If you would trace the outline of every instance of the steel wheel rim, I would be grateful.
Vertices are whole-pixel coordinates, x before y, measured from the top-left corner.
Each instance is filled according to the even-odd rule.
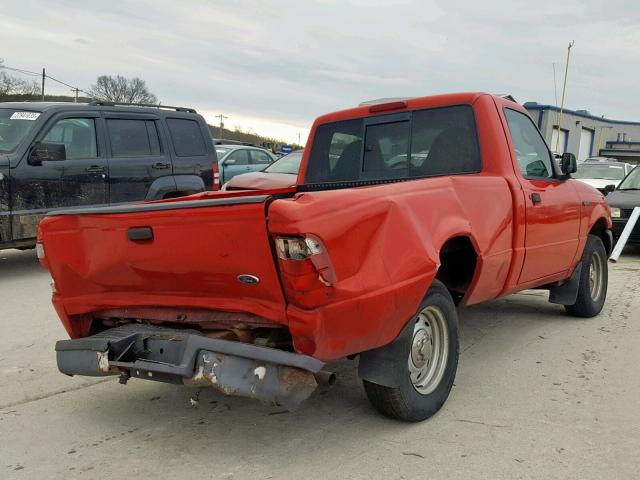
[[[415,322],[408,362],[410,378],[413,386],[418,393],[425,395],[432,393],[439,385],[444,375],[449,354],[449,334],[447,322],[444,314],[441,309],[435,306],[427,306],[419,314]]]
[[[604,268],[600,252],[594,251],[591,256],[589,267],[589,286],[591,299],[595,302],[599,300],[602,293],[604,280],[603,279],[603,272]]]

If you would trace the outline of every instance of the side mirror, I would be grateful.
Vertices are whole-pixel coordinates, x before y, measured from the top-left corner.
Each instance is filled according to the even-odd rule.
[[[577,163],[575,155],[567,152],[562,154],[561,161],[561,170],[564,175],[569,175],[577,171]]]
[[[610,185],[606,185],[604,188],[605,193],[607,194],[612,192],[615,191],[616,187],[614,184],[608,184]]]
[[[59,161],[66,160],[66,149],[64,144],[44,143],[36,143],[33,147],[28,158],[28,164],[35,166],[41,166],[43,161]]]
[[[233,165],[237,162],[236,161],[235,159],[226,159],[228,160],[224,161],[224,165]]]

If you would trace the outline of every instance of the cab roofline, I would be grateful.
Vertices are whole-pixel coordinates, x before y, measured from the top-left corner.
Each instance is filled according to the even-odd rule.
[[[325,123],[364,117],[382,113],[382,110],[376,109],[371,107],[379,107],[387,103],[393,103],[398,104],[398,108],[385,110],[384,113],[393,113],[393,111],[400,111],[443,106],[459,104],[472,104],[481,96],[490,94],[483,92],[462,92],[419,97],[407,97],[389,98],[369,101],[361,103],[359,106],[329,113],[321,116],[317,118],[316,123]],[[399,106],[402,102],[406,106]],[[500,97],[492,95],[497,98]]]

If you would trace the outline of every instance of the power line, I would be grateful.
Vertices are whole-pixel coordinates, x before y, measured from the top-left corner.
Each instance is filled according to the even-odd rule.
[[[0,69],[4,69],[28,75],[36,76],[49,79],[70,88],[75,92],[77,97],[78,92],[81,92],[90,96],[92,94],[78,87],[69,84],[51,76],[46,74],[43,69],[43,74],[38,72],[28,71],[30,70],[19,69],[0,64]],[[44,98],[44,91],[43,96]]]

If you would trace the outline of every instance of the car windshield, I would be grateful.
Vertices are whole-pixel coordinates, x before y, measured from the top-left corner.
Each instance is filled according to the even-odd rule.
[[[219,158],[223,156],[231,150],[230,148],[220,147],[216,147],[215,149],[218,157]]]
[[[297,174],[299,169],[302,157],[303,151],[296,151],[282,157],[266,168],[262,171],[269,173]]]
[[[624,180],[618,187],[619,190],[640,190],[640,167],[636,167]]]
[[[13,109],[0,108],[0,152],[5,153],[12,153],[21,143],[33,127],[37,118],[41,114],[38,112],[17,110]]]
[[[623,165],[609,164],[604,163],[602,164],[585,164],[579,165],[576,173],[571,176],[577,179],[595,179],[618,180],[624,178],[625,173]]]

